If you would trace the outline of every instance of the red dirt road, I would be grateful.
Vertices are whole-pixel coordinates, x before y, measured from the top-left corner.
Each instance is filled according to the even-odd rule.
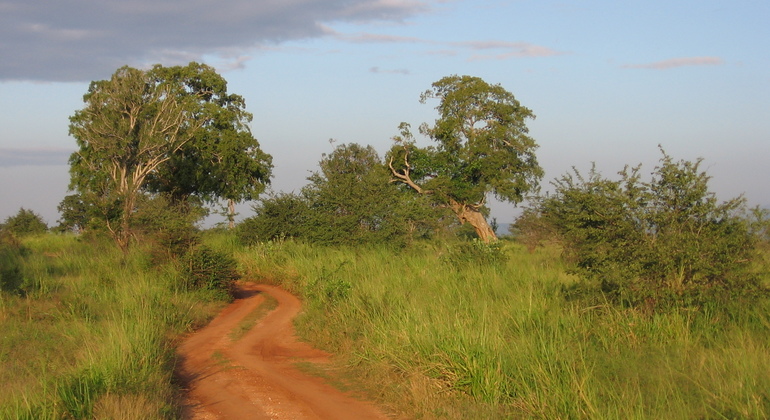
[[[185,408],[185,418],[199,420],[218,419],[225,420],[258,419],[329,419],[340,420],[387,419],[387,417],[371,404],[356,399],[325,383],[322,379],[304,374],[293,365],[301,360],[320,364],[328,361],[329,355],[296,340],[292,321],[301,309],[299,300],[284,290],[273,286],[240,283],[235,301],[221,312],[209,325],[188,337],[177,350],[180,362],[178,374],[188,390],[188,396]],[[234,342],[230,338],[231,332],[238,327],[240,322],[265,300],[265,293],[277,299],[278,307],[269,313],[241,338]]]

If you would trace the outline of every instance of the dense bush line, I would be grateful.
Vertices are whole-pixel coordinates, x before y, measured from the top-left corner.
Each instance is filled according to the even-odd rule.
[[[721,202],[708,189],[709,176],[700,169],[701,161],[676,161],[664,153],[649,182],[642,179],[641,167],[625,168],[617,180],[606,179],[593,169],[585,176],[576,170],[554,181],[555,193],[540,199],[517,223],[518,232],[527,242],[538,236],[549,236],[564,246],[564,256],[571,270],[586,281],[569,291],[574,295],[588,295],[599,300],[607,298],[617,303],[654,310],[680,306],[696,307],[733,304],[738,311],[744,305],[750,305],[768,293],[753,262],[759,257],[758,248],[761,238],[748,216],[743,197]]]
[[[390,183],[390,173],[374,149],[353,143],[339,145],[329,155],[324,155],[319,164],[321,169],[308,178],[309,184],[298,193],[281,193],[262,199],[254,209],[256,214],[238,225],[238,234],[242,241],[248,244],[293,238],[324,245],[345,245],[382,244],[399,247],[423,239],[433,237],[452,221],[443,209],[434,207],[426,197],[403,193],[402,188]]]

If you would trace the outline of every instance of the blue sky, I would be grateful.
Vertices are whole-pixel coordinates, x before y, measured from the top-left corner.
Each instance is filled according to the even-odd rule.
[[[68,133],[68,117],[83,106],[82,98],[91,80],[107,79],[120,66],[174,65],[196,60],[215,66],[228,81],[230,91],[246,97],[248,111],[254,114],[252,130],[264,150],[274,156],[274,191],[299,190],[322,155],[333,148],[328,142],[372,144],[381,154],[387,150],[401,120],[415,125],[435,120],[434,104],[419,104],[419,94],[442,77],[458,73],[477,76],[506,88],[538,116],[528,125],[539,146],[538,157],[546,173],[542,187],[574,166],[585,171],[593,161],[606,176],[612,176],[625,165],[643,163],[643,172],[652,172],[659,158],[658,143],[676,159],[704,158],[713,190],[724,200],[744,193],[751,205],[770,206],[770,24],[770,3],[765,0],[698,1],[296,0],[166,0],[125,0],[121,2],[66,0],[44,5],[26,0],[0,0],[0,187],[0,221],[24,207],[38,212],[52,225],[58,217],[56,206],[67,192],[67,158],[76,145]],[[492,215],[505,224],[517,213],[512,205],[495,203]],[[243,205],[242,216],[249,216],[249,205]]]

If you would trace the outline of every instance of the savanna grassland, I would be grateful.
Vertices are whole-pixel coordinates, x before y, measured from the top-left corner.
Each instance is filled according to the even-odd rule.
[[[323,157],[300,192],[261,195],[270,183],[274,163],[251,132],[244,97],[227,92],[227,82],[210,66],[193,62],[185,66],[118,69],[109,80],[93,81],[68,127],[79,148],[70,156],[70,192],[58,207],[62,215],[55,235],[35,212],[23,209],[0,225],[0,419],[182,419],[181,385],[174,380],[178,339],[210,319],[232,298],[236,278],[279,285],[301,297],[305,308],[296,325],[301,338],[336,355],[332,368],[304,364],[302,368],[383,406],[394,418],[445,419],[533,418],[538,419],[770,419],[770,209],[748,209],[743,196],[722,202],[708,188],[710,177],[702,168],[702,160],[676,160],[665,152],[649,177],[639,166],[627,166],[614,178],[606,178],[593,167],[587,174],[574,170],[552,181],[553,192],[539,197],[542,170],[526,122],[535,115],[503,87],[472,76],[446,76],[420,95],[421,101],[437,102],[435,124],[420,124],[419,134],[433,143],[423,147],[404,121],[384,157],[371,146],[341,143]],[[506,203],[530,203],[513,228],[517,240],[498,240],[485,206],[491,194]],[[199,224],[214,203],[226,203],[231,230],[200,231]],[[254,215],[235,225],[234,204],[257,199]],[[244,331],[262,315],[249,316]]]
[[[566,272],[558,246],[539,247],[533,252],[508,239],[492,246],[477,242],[419,243],[400,249],[384,246],[328,247],[287,240],[243,246],[229,232],[206,235],[209,248],[235,257],[244,279],[281,285],[304,299],[306,309],[296,324],[301,338],[337,355],[332,368],[302,367],[329,380],[337,386],[378,402],[397,418],[453,419],[526,418],[604,418],[617,419],[766,418],[770,413],[770,319],[767,301],[744,307],[692,307],[656,313],[606,302],[598,304],[565,296],[580,279]],[[21,240],[25,294],[3,293],[0,302],[1,380],[6,386],[0,400],[0,419],[117,418],[180,418],[179,390],[173,379],[175,337],[201,325],[223,305],[222,295],[185,286],[179,265],[156,262],[157,256],[138,246],[126,256],[110,244],[83,240],[71,235],[46,234]]]
[[[242,248],[222,240],[223,248],[232,247],[248,276],[273,281],[304,297],[307,310],[297,323],[301,336],[315,345],[339,355],[339,371],[325,373],[351,389],[359,389],[406,418],[592,418],[630,419],[765,418],[770,414],[770,314],[766,300],[751,306],[708,305],[655,312],[613,304],[564,297],[579,280],[565,271],[558,246],[547,246],[530,253],[522,246],[509,241],[493,247],[479,243],[425,244],[407,249],[375,248],[335,249],[310,246],[296,242],[275,242]]]

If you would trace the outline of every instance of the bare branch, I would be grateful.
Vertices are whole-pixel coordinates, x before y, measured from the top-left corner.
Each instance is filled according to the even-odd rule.
[[[422,188],[413,181],[410,176],[411,168],[408,162],[408,151],[406,147],[404,147],[405,152],[404,157],[405,168],[402,173],[396,170],[393,165],[393,157],[390,158],[388,165],[390,169],[393,176],[397,178],[397,179],[393,181],[404,183],[413,189],[419,194],[423,194],[425,193]]]

